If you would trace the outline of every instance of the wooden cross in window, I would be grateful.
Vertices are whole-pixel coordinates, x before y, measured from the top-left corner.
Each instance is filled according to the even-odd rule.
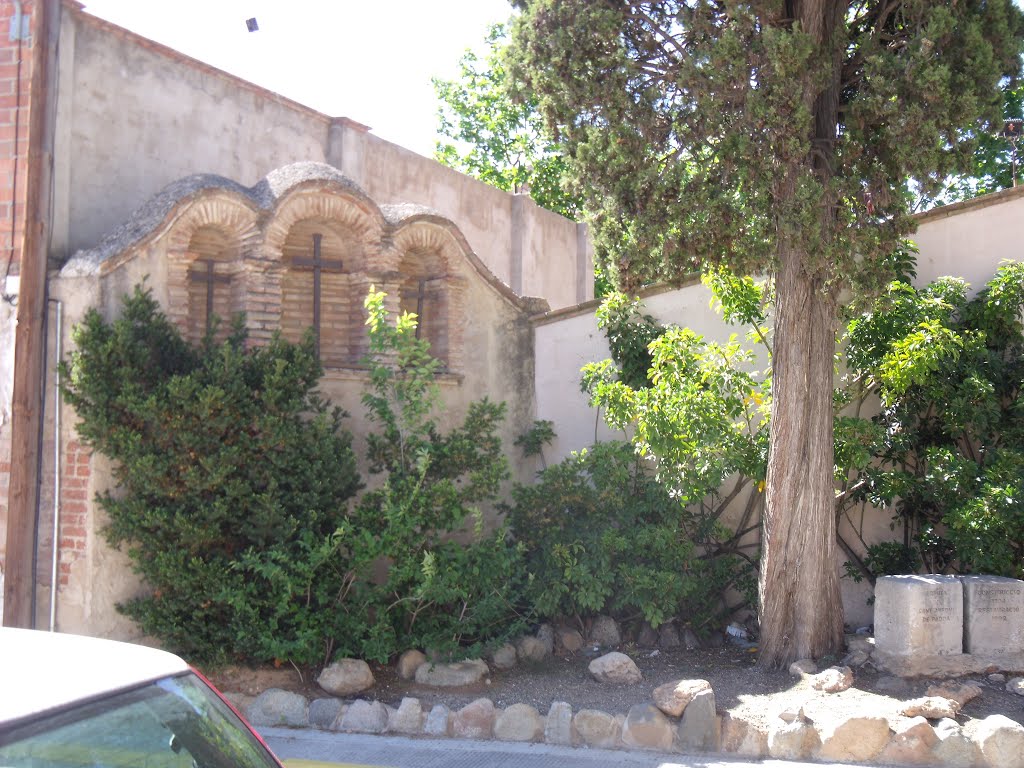
[[[228,284],[232,281],[230,275],[216,274],[214,270],[215,262],[211,260],[202,260],[195,263],[206,265],[204,270],[189,270],[188,277],[194,281],[206,284],[205,332],[209,332],[213,315],[215,284]]]
[[[408,291],[405,292],[405,298],[416,298],[416,307],[415,312],[417,319],[417,323],[415,333],[415,338],[420,339],[424,326],[424,318],[423,314],[424,308],[424,301],[426,297],[425,288],[427,281],[421,278],[418,282],[415,295]]]
[[[315,353],[319,357],[320,349],[321,301],[321,274],[323,269],[334,269],[341,271],[344,263],[340,260],[322,260],[321,253],[322,234],[313,234],[313,257],[296,257],[293,261],[294,265],[300,267],[311,267],[313,271],[313,325],[315,340]]]

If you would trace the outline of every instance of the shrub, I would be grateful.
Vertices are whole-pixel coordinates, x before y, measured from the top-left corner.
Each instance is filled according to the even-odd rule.
[[[967,300],[967,286],[961,281],[945,277],[920,290],[895,282],[869,312],[849,325],[848,358],[854,376],[882,398],[882,410],[873,420],[875,440],[870,449],[874,460],[859,473],[857,498],[879,507],[892,509],[905,530],[904,548],[919,555],[906,570],[981,572],[1021,578],[1024,574],[1024,513],[1021,508],[1024,471],[1024,404],[1020,398],[1024,372],[1024,264],[1006,263],[974,299]]]
[[[515,538],[524,547],[529,580],[526,595],[528,603],[543,619],[562,615],[581,617],[607,613],[626,618],[642,616],[655,627],[678,614],[699,630],[709,625],[723,613],[722,593],[749,573],[740,557],[712,557],[694,543],[715,537],[700,518],[688,512],[667,490],[644,472],[641,461],[628,443],[610,442],[597,444],[543,471],[535,485],[517,487],[507,511]]]
[[[93,309],[75,331],[76,350],[65,367],[65,394],[81,419],[78,432],[91,446],[112,459],[117,489],[98,498],[111,520],[104,533],[113,546],[123,546],[152,591],[118,606],[146,632],[196,662],[287,660],[298,665],[322,661],[360,620],[343,555],[349,545],[345,506],[360,486],[349,435],[340,428],[342,412],[329,409],[314,391],[321,372],[310,335],[298,346],[276,337],[266,346],[246,352],[240,324],[224,343],[192,348],[162,314],[149,292],[138,289],[125,300],[121,317],[109,324]]]
[[[433,376],[439,363],[429,355],[427,342],[415,337],[415,316],[405,312],[393,325],[384,306],[385,294],[372,290],[366,301],[369,328],[371,389],[363,397],[370,420],[380,428],[367,439],[372,473],[382,476],[380,486],[364,494],[355,510],[355,522],[365,532],[361,558],[389,563],[384,581],[375,588],[374,608],[375,622],[363,651],[365,657],[381,659],[407,647],[427,647],[445,653],[461,648],[478,652],[483,644],[503,640],[522,626],[516,610],[521,582],[521,555],[502,529],[485,536],[478,505],[493,503],[509,471],[496,431],[504,415],[504,405],[484,400],[471,404],[461,426],[441,435],[432,416],[438,393]],[[450,538],[459,532],[465,543],[457,543]]]

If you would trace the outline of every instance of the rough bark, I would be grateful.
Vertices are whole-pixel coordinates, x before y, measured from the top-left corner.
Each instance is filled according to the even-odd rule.
[[[767,473],[763,547],[759,585],[760,599],[761,665],[778,666],[800,658],[818,658],[839,651],[842,641],[843,615],[839,589],[833,497],[832,389],[836,307],[832,294],[804,271],[800,253],[789,249],[777,277],[776,353],[773,359],[773,411],[771,421],[771,445]]]

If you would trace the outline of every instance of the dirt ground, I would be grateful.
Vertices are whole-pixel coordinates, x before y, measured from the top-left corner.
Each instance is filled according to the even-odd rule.
[[[719,710],[726,710],[750,720],[771,724],[784,709],[802,706],[810,719],[822,708],[877,713],[895,719],[901,702],[921,696],[934,680],[918,679],[905,680],[872,670],[869,666],[855,670],[854,686],[843,693],[829,694],[813,690],[807,680],[797,680],[785,671],[765,670],[755,666],[756,654],[734,647],[697,650],[676,649],[655,651],[627,646],[619,649],[631,657],[644,675],[642,682],[632,685],[611,685],[595,682],[586,669],[592,658],[584,653],[551,658],[540,664],[519,664],[509,671],[493,670],[489,678],[479,685],[448,689],[429,688],[399,678],[392,667],[371,665],[377,684],[360,696],[397,707],[404,696],[418,697],[426,709],[438,702],[455,710],[479,697],[489,697],[499,708],[525,702],[545,714],[553,701],[567,701],[574,710],[595,709],[614,714],[625,714],[632,705],[651,701],[651,691],[660,684],[679,679],[705,679],[711,683]],[[255,695],[271,686],[296,691],[312,699],[328,695],[307,674],[303,680],[293,668],[246,669],[237,667],[214,672],[211,679],[223,690]],[[1000,713],[1024,725],[1024,697],[1005,691],[1005,683],[990,682],[984,674],[960,678],[980,685],[984,694],[964,707],[959,722]]]

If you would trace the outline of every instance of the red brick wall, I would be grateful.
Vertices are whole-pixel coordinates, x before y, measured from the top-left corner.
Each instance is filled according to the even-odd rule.
[[[58,577],[60,585],[66,586],[73,563],[85,554],[87,531],[86,521],[89,498],[88,484],[91,472],[91,451],[78,441],[71,441],[65,448],[61,473],[61,513],[59,542],[60,554]]]

